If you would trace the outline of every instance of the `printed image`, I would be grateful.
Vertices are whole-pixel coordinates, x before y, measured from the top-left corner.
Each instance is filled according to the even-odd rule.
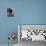
[[[46,46],[46,0],[0,0],[0,46]]]
[[[20,43],[20,46],[30,46],[35,43],[35,44],[38,44],[39,43],[39,44],[43,42],[46,42],[46,25],[31,25],[31,24],[29,25],[29,24],[27,25],[27,24],[20,24],[20,25],[18,25],[18,29],[19,31],[18,31],[19,35],[18,36],[19,37],[19,43]],[[20,36],[20,37],[19,37]]]
[[[7,8],[7,16],[10,16],[8,17],[13,16],[14,16],[12,8]]]

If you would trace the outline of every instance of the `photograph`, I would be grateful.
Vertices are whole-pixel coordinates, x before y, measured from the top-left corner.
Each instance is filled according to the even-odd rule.
[[[46,46],[46,0],[0,0],[0,46]]]

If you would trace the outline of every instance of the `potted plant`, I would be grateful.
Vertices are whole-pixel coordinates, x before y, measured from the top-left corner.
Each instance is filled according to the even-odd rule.
[[[14,42],[16,38],[16,34],[13,32],[9,34],[8,39],[10,41],[12,41],[11,45],[12,43],[13,45],[13,41]],[[8,46],[9,46],[10,43],[8,41]]]

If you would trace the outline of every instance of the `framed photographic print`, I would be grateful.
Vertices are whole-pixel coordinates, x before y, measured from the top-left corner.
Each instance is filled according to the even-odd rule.
[[[13,16],[14,16],[13,11],[13,9],[11,8],[7,8],[7,16],[10,16],[8,17]]]

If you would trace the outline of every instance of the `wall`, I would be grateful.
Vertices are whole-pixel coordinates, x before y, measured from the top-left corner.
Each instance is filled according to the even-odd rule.
[[[8,41],[7,37],[10,31],[11,32],[17,32],[15,33],[19,32],[17,30],[17,24],[46,24],[46,0],[0,0],[0,44],[3,43],[8,43]],[[14,11],[14,17],[7,17],[6,11],[8,7],[12,7]],[[17,40],[16,41],[17,43]]]

